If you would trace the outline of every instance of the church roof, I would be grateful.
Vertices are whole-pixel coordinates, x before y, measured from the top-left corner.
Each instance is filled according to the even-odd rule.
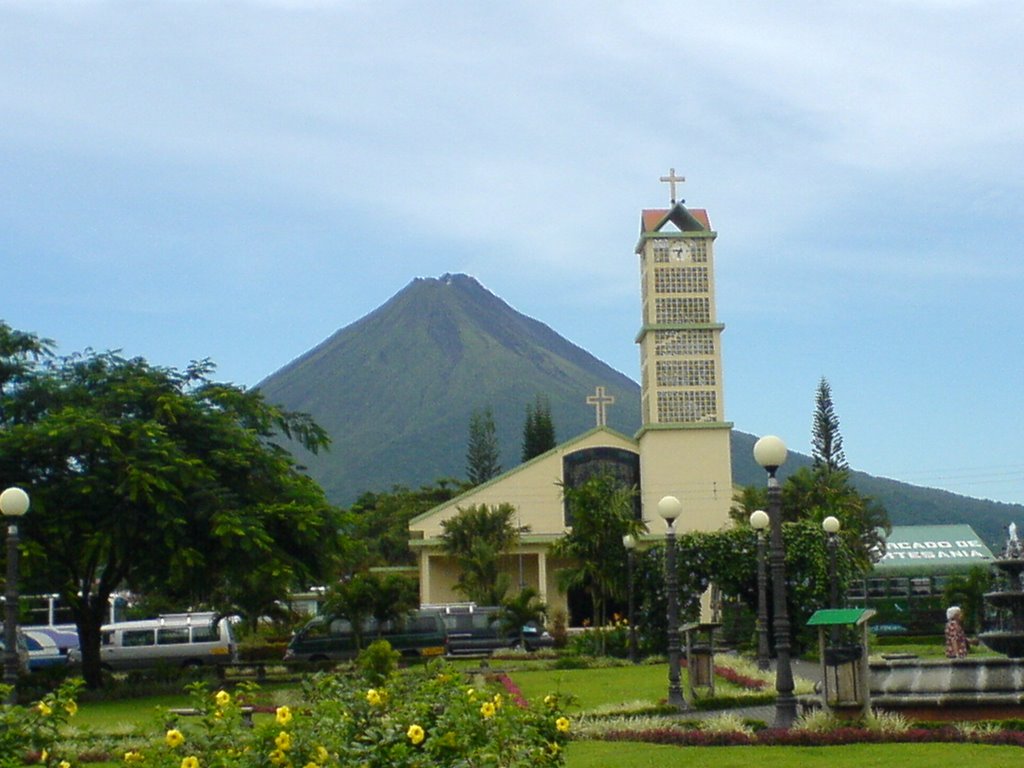
[[[657,232],[669,221],[681,231],[711,231],[711,225],[706,209],[688,209],[681,203],[677,203],[672,209],[646,209],[642,211],[641,234]]]

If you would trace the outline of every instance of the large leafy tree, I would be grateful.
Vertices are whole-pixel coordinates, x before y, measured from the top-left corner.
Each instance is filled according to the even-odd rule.
[[[475,505],[459,510],[457,514],[441,523],[443,529],[442,538],[444,551],[455,559],[459,567],[459,575],[455,587],[471,601],[484,605],[500,605],[510,586],[509,574],[500,572],[500,557],[515,547],[519,540],[521,531],[516,522],[516,507],[505,502],[496,506]]]
[[[443,478],[430,485],[426,485],[414,490],[397,485],[390,492],[380,493],[366,492],[350,508],[357,527],[353,545],[362,548],[362,561],[367,566],[389,566],[412,565],[416,563],[416,556],[409,547],[409,522],[415,517],[467,490],[467,484],[448,478]]]
[[[314,451],[326,446],[326,434],[306,416],[284,411],[266,402],[258,392],[212,381],[210,362],[193,363],[184,371],[152,366],[141,358],[125,359],[115,353],[88,353],[26,365],[7,355],[5,370],[13,370],[1,397],[0,478],[29,489],[33,506],[23,523],[26,575],[61,595],[73,612],[79,632],[86,683],[100,685],[99,632],[111,593],[123,587],[157,591],[188,604],[237,605],[257,590],[267,601],[306,581],[322,579],[333,567],[346,529],[343,516],[326,502],[321,488],[299,471],[288,452],[272,442],[277,434],[298,440]]]
[[[536,396],[534,403],[527,405],[523,434],[522,453],[522,461],[525,462],[554,448],[556,444],[555,430],[550,410],[550,403],[548,399],[540,394]]]
[[[480,485],[501,473],[499,458],[500,454],[496,433],[496,427],[491,409],[487,408],[475,411],[471,415],[466,459],[468,480],[471,485]]]
[[[638,537],[645,529],[643,522],[635,517],[633,501],[636,491],[636,487],[628,487],[611,474],[604,473],[593,476],[575,487],[563,487],[563,493],[573,527],[552,546],[552,554],[567,559],[570,564],[559,575],[563,589],[580,588],[588,594],[591,600],[593,622],[599,627],[605,624],[608,599],[623,596],[627,580],[627,555],[622,539],[627,533]]]

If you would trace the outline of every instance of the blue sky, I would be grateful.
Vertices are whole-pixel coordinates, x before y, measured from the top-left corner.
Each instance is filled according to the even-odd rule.
[[[956,0],[593,3],[589,2],[61,2],[0,0],[0,251],[4,266],[1,317],[15,327],[57,340],[61,351],[116,348],[170,367],[212,357],[221,379],[250,386],[385,301],[416,277],[460,271],[634,379],[638,377],[638,267],[634,253],[641,209],[667,206],[668,190],[657,178],[675,166],[688,206],[707,208],[716,232],[718,311],[724,332],[726,415],[742,432],[779,434],[795,450],[809,452],[814,392],[820,376],[829,378],[849,461],[860,470],[974,496],[1024,504],[1022,340],[1024,135],[1023,3]]]

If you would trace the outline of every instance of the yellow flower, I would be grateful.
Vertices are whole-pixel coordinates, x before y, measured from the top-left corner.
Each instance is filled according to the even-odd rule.
[[[467,691],[467,697],[471,700],[475,700],[476,696],[476,692],[474,688],[469,688]]]
[[[281,731],[275,739],[275,744],[280,751],[287,751],[291,746],[291,737],[289,733],[285,731]]]
[[[278,724],[283,726],[288,724],[292,719],[292,714],[288,706],[281,706],[276,709],[276,721]]]
[[[383,702],[383,698],[380,692],[375,689],[369,689],[366,695],[366,699],[371,706],[381,706]]]
[[[171,748],[174,749],[181,745],[185,740],[181,731],[177,729],[171,729],[166,732],[165,739],[166,744]]]
[[[493,700],[496,708],[501,708],[503,701],[502,694],[498,693],[494,695]]]
[[[140,762],[144,759],[142,754],[135,750],[124,753],[124,762],[130,764]]]
[[[316,763],[321,764],[326,763],[329,758],[329,754],[327,749],[323,745],[318,745],[315,750],[316,755],[315,758]]]
[[[412,724],[407,731],[407,737],[413,745],[418,745],[423,742],[425,735],[423,728],[417,724]]]
[[[181,764],[181,768],[199,768],[199,761],[197,757],[193,756],[189,756],[182,759]]]
[[[496,710],[494,704],[491,702],[484,702],[479,710],[484,718],[490,718],[494,716]]]
[[[559,732],[566,733],[570,730],[570,723],[569,719],[563,716],[558,718],[555,723],[556,728]]]
[[[71,768],[71,764],[67,760],[63,760],[58,764],[58,768]]]
[[[223,707],[227,706],[231,702],[231,698],[230,694],[223,690],[219,690],[215,695],[215,702],[218,707]]]
[[[546,706],[550,708],[554,708],[557,704],[557,698],[553,695],[548,695],[544,696],[543,702]]]
[[[269,758],[271,763],[275,765],[281,765],[287,762],[287,757],[285,753],[280,749],[276,749],[270,753]]]
[[[52,709],[46,702],[39,701],[36,708],[40,715],[46,717],[52,714]]]
[[[77,714],[78,710],[78,704],[72,700],[65,703],[64,708],[68,715],[73,717]]]
[[[44,749],[40,752],[39,763],[46,763],[49,757],[48,750]]]

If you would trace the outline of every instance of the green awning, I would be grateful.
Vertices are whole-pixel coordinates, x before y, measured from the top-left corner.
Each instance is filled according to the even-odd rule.
[[[824,609],[816,611],[807,622],[807,626],[860,626],[872,618],[877,612],[873,609]]]

